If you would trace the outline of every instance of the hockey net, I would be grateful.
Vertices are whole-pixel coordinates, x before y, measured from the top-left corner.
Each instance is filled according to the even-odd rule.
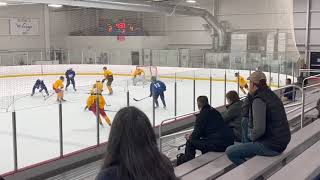
[[[151,80],[152,75],[153,76],[156,76],[157,78],[158,74],[157,67],[155,66],[136,66],[136,68],[142,69],[144,71],[145,75],[145,79],[147,80]]]

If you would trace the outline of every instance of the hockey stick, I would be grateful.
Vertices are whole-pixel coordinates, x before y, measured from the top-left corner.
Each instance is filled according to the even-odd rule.
[[[42,92],[40,92],[42,96],[44,99],[45,101],[47,97],[48,99],[50,95],[49,93],[47,96],[47,94],[41,91]]]
[[[52,93],[48,96],[44,96],[44,100],[47,100],[55,94],[56,93]]]
[[[139,99],[133,98],[134,101],[139,101],[143,100],[147,98],[149,98],[149,96]]]
[[[109,112],[116,112],[118,111],[110,110],[105,109],[104,111]]]

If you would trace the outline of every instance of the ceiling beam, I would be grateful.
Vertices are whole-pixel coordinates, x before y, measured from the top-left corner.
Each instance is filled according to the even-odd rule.
[[[152,6],[154,5],[142,4],[129,3],[119,2],[110,1],[90,0],[84,0],[86,1],[80,0],[4,0],[9,3],[12,2],[30,3],[51,4],[60,4],[66,6],[85,7],[89,8],[108,9],[120,10],[129,11],[143,12],[162,13],[166,13],[164,9],[157,7]]]

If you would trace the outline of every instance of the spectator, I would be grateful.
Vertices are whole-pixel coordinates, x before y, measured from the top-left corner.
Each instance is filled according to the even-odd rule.
[[[242,111],[242,104],[243,104],[239,97],[237,92],[235,91],[229,91],[226,95],[227,100],[228,104],[226,107],[226,112],[225,110],[222,114],[222,116],[225,122],[233,131],[235,137],[235,141],[240,142],[241,140],[242,135],[241,134],[241,124],[242,116],[240,116],[240,115]]]
[[[187,133],[185,137],[187,141],[186,144],[185,155],[180,154],[177,160],[178,161],[177,165],[195,158],[196,150],[200,150],[203,154],[210,151],[224,152],[226,148],[234,143],[234,136],[232,130],[225,124],[221,115],[219,112],[208,104],[208,98],[205,96],[198,96],[197,101],[198,107],[201,113],[197,116],[194,129],[191,135]]]
[[[293,87],[289,87],[285,88],[282,99],[282,101],[292,101],[294,98],[294,91]],[[291,85],[291,79],[289,78],[287,79],[286,80],[286,85]]]
[[[287,146],[290,141],[291,137],[290,131],[284,107],[279,97],[267,86],[266,81],[266,77],[262,71],[257,71],[252,73],[248,80],[250,80],[249,87],[249,93],[252,95],[253,99],[249,109],[248,132],[247,136],[252,141],[246,143],[234,145],[227,148],[226,153],[229,158],[234,164],[239,165],[246,161],[247,158],[253,157],[257,155],[266,156],[276,156],[280,154],[285,150]]]
[[[156,136],[148,118],[142,111],[134,107],[127,107],[120,110],[115,117],[111,129],[107,149],[106,156],[101,170],[95,180],[152,180],[175,180],[177,179],[174,173],[174,170],[170,161],[167,157],[160,153],[157,146]]]

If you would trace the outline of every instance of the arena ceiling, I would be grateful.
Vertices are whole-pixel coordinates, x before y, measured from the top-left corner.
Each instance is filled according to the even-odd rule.
[[[78,6],[83,6],[81,2],[96,3],[108,5],[110,5],[110,8],[113,9],[118,6],[134,6],[139,7],[139,6],[143,7],[143,6],[147,7],[150,6],[154,7],[163,6],[186,6],[199,7],[200,4],[205,4],[205,2],[209,2],[214,0],[3,0],[9,4],[10,5],[28,4],[33,3],[57,4]],[[137,8],[137,12],[141,10],[141,8]]]

